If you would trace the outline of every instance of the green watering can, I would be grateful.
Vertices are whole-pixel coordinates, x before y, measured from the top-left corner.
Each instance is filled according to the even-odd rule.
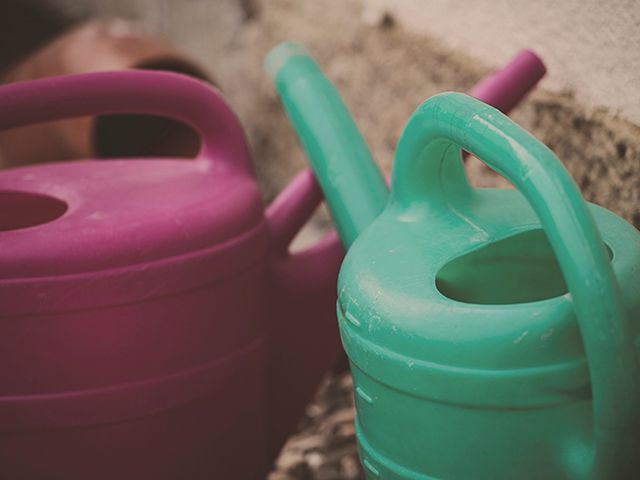
[[[368,479],[476,479],[640,479],[640,372],[638,350],[640,343],[640,234],[631,225],[604,208],[586,203],[566,170],[550,150],[500,112],[464,94],[444,93],[425,101],[410,118],[397,149],[389,197],[376,167],[346,132],[359,136],[337,93],[305,51],[287,45],[272,52],[267,62],[289,115],[310,158],[348,252],[339,275],[338,317],[343,344],[349,357],[355,384],[357,415],[356,426],[362,461]],[[472,153],[510,181],[517,190],[473,188],[466,179],[461,160],[461,148]]]

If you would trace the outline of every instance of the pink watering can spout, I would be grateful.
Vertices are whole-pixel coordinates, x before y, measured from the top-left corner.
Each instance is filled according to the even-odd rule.
[[[508,113],[518,104],[546,73],[546,67],[540,58],[530,50],[522,50],[503,68],[485,77],[470,90],[470,95],[496,108],[504,113]]]
[[[289,253],[289,244],[322,200],[322,194],[311,171],[305,170],[280,194],[267,211],[275,253],[275,280],[271,294],[275,300],[276,310],[273,317],[270,367],[269,372],[269,456],[274,458],[302,416],[304,409],[318,386],[318,382],[336,360],[341,347],[336,323],[329,324],[324,320],[335,315],[336,291],[326,287],[335,282],[344,251],[335,233],[330,233],[313,247],[298,253]]]

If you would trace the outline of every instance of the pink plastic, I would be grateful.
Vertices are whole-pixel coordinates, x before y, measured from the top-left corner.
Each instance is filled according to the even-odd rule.
[[[196,159],[138,159],[70,162],[15,169],[0,173],[0,336],[0,478],[21,479],[261,479],[340,349],[334,313],[336,276],[343,251],[333,235],[303,253],[288,254],[288,244],[322,199],[311,172],[302,172],[264,214],[241,125],[218,93],[204,83],[176,74],[132,71],[57,77],[0,88],[0,129],[5,129],[42,121],[105,113],[147,113],[171,117],[189,124],[202,135],[202,150]]]
[[[540,58],[533,52],[529,50],[522,50],[503,68],[484,78],[471,89],[470,95],[489,104],[506,113],[516,106],[522,99],[538,82],[546,74],[546,67]]]

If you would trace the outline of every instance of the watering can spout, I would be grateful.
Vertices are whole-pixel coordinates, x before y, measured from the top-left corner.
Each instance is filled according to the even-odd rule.
[[[546,67],[540,58],[533,51],[525,49],[521,51],[506,65],[501,69],[485,77],[470,90],[470,95],[496,108],[506,114],[515,107],[529,91],[533,89],[546,72]]]
[[[388,192],[383,176],[377,167],[363,138],[338,92],[303,47],[293,43],[283,43],[274,48],[266,58],[266,69],[272,78],[290,119],[309,158],[318,181],[321,186],[343,244],[348,248],[362,230],[378,216],[386,203]]]
[[[288,115],[306,152],[344,245],[348,249],[363,229],[370,225],[382,211],[387,201],[388,191],[383,177],[339,93],[304,48],[298,44],[286,42],[275,47],[267,56],[266,69],[272,78]],[[516,55],[505,67],[484,79],[472,89],[471,95],[507,113],[533,88],[546,72],[543,62],[532,51],[524,50]]]

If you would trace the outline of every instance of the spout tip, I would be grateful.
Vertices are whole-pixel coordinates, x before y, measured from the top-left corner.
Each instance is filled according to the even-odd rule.
[[[491,105],[505,113],[507,113],[518,104],[527,93],[534,88],[539,81],[543,78],[546,72],[546,68],[540,57],[531,50],[522,50],[504,67],[481,81],[470,91],[471,95]]]
[[[507,67],[508,68],[517,68],[526,69],[531,77],[540,80],[547,72],[546,66],[540,56],[539,56],[532,50],[528,49],[524,49],[515,56]]]
[[[292,42],[282,42],[271,50],[266,57],[264,67],[267,73],[274,83],[278,74],[290,59],[298,57],[309,57],[307,50],[302,45]]]

